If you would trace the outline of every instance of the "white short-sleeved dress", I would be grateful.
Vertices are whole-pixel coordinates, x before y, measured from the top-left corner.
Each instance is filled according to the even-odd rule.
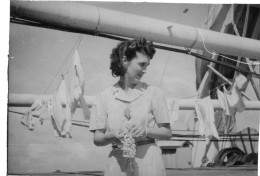
[[[142,124],[148,127],[158,128],[157,124],[164,123],[170,123],[169,115],[165,97],[160,89],[156,87],[150,86],[145,83],[140,82],[134,88],[130,96],[127,96],[117,83],[104,91],[97,96],[96,101],[92,108],[90,123],[90,131],[93,132],[98,129],[104,129],[107,131],[118,131],[124,128],[125,125],[129,123],[134,124]],[[135,158],[130,161],[129,159],[122,156],[122,150],[114,149],[110,152],[105,170],[105,176],[165,176],[165,169],[160,148],[154,143],[144,145],[138,146],[137,145]],[[130,108],[130,112],[131,116],[130,120],[125,117],[125,111],[126,107]],[[144,141],[150,138],[139,138],[138,141]]]

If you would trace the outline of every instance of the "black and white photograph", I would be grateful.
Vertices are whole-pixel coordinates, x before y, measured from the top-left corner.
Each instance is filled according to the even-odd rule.
[[[6,116],[7,132],[6,141],[6,175],[49,175],[134,176],[258,176],[258,152],[260,105],[260,4],[252,3],[189,3],[129,1],[33,1],[9,0],[10,12],[8,18],[8,54],[3,59],[7,60],[7,78],[4,78],[8,85]]]

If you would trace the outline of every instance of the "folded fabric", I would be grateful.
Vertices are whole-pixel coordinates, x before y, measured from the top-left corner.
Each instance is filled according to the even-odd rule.
[[[206,136],[206,140],[209,141],[209,139],[213,136],[218,139],[219,139],[219,137],[214,121],[215,121],[214,116],[214,109],[211,102],[210,96],[209,96],[202,99],[195,101],[195,108],[196,112],[199,122],[199,131],[201,134]]]

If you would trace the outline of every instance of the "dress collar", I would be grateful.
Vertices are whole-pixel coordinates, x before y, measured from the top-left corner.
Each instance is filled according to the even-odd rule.
[[[142,96],[142,95],[144,91],[147,87],[146,83],[140,82],[132,89],[132,91],[130,95],[127,95],[119,85],[117,81],[117,83],[113,85],[112,90],[113,88],[113,95],[114,95],[116,99],[118,99],[122,101],[131,102],[137,99],[141,96]]]

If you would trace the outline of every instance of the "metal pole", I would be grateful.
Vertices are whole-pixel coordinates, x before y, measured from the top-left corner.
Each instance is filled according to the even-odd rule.
[[[132,38],[144,37],[155,42],[191,48],[205,50],[205,48],[210,51],[225,54],[260,59],[260,41],[232,35],[193,27],[174,23],[126,13],[90,6],[85,3],[71,2],[48,2],[26,1],[11,1],[11,16],[15,18],[20,18],[45,24],[61,26],[67,29],[93,30],[100,32]]]
[[[44,95],[28,94],[9,94],[8,105],[9,107],[13,106],[20,107],[29,107],[33,104],[36,99],[43,96]],[[180,110],[192,110],[196,109],[194,107],[195,101],[199,100],[197,99],[180,99],[179,104]],[[246,109],[247,110],[260,110],[260,101],[245,101]],[[84,96],[85,99],[87,104],[90,106],[92,106],[93,105],[95,100],[95,96]],[[214,109],[221,109],[221,107],[218,100],[211,100]],[[47,95],[45,96],[49,96],[51,95]]]

